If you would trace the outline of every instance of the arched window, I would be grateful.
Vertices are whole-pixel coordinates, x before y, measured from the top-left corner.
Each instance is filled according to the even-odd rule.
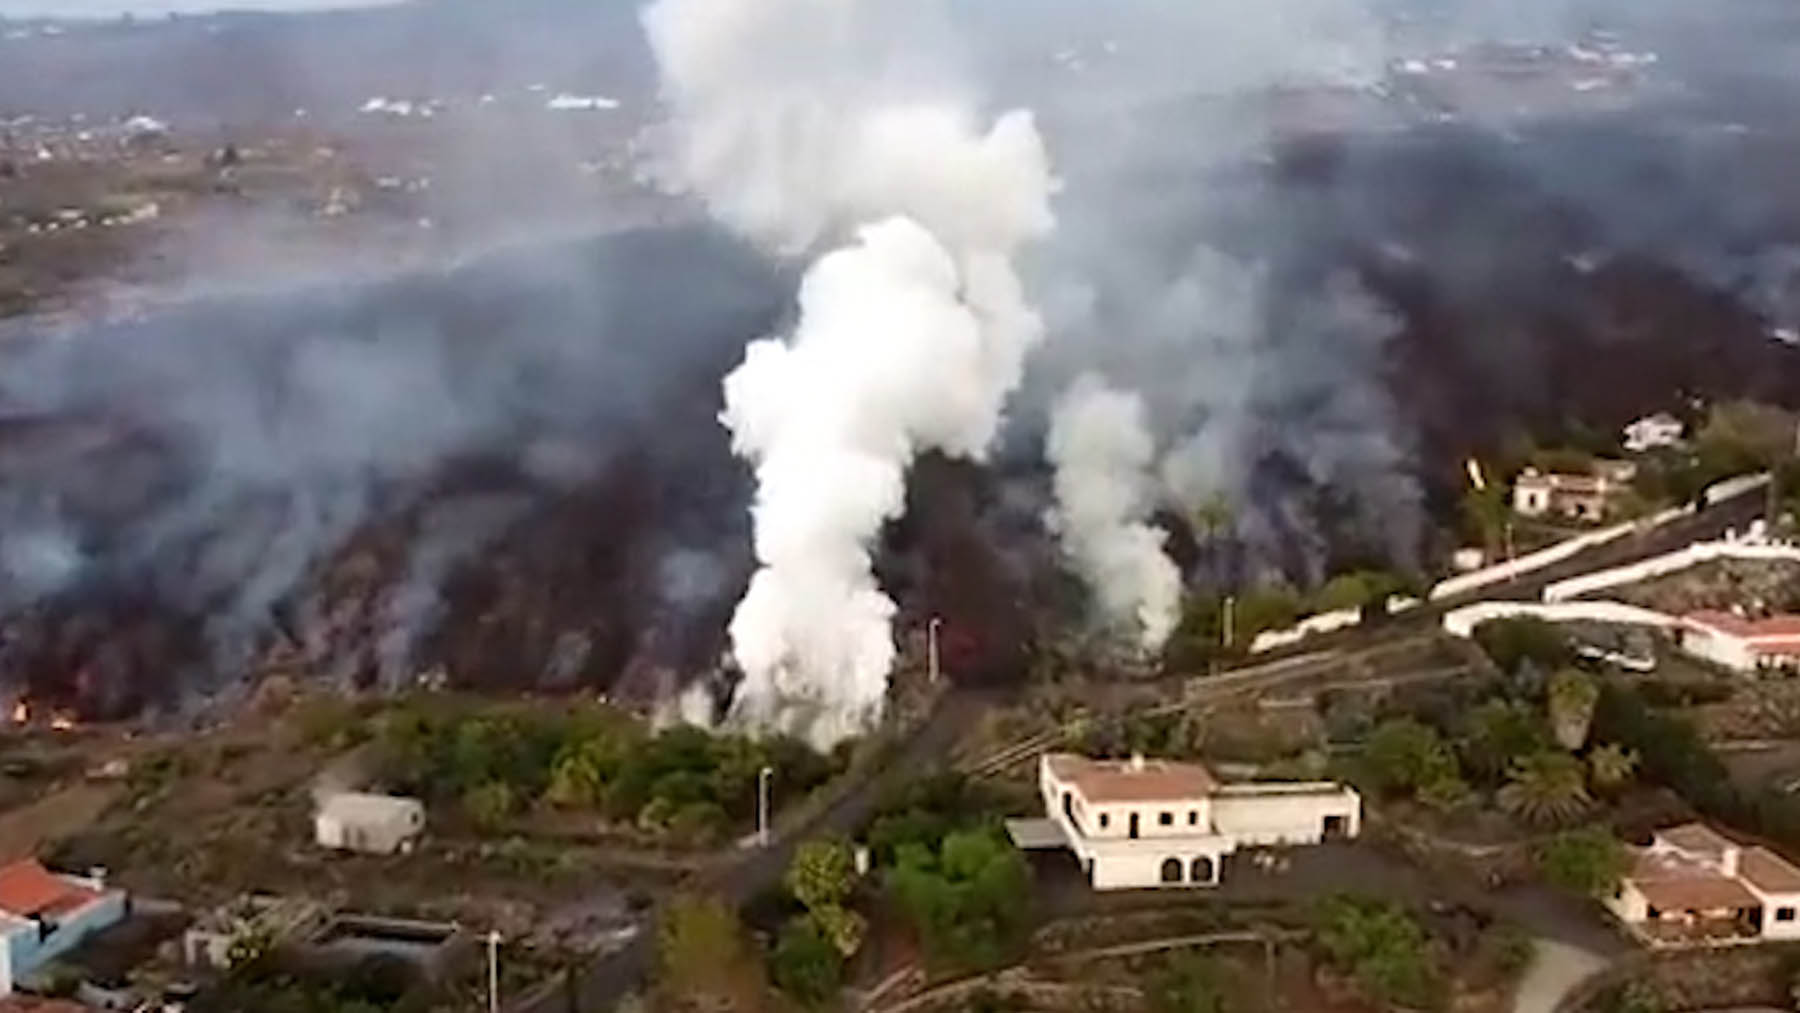
[[[1203,856],[1193,859],[1191,869],[1191,881],[1197,883],[1210,883],[1214,881],[1214,864],[1210,858]]]
[[[1180,859],[1171,857],[1165,860],[1161,868],[1161,882],[1166,883],[1178,883],[1182,881],[1183,864]]]

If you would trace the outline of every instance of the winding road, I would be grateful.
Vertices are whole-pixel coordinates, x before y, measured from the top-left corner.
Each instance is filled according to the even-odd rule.
[[[1305,675],[1386,649],[1390,641],[1423,634],[1437,625],[1445,611],[1478,600],[1534,600],[1554,581],[1651,557],[1746,526],[1762,512],[1763,496],[1745,495],[1704,509],[1692,516],[1594,548],[1530,574],[1461,595],[1427,603],[1384,622],[1319,636],[1262,658],[1252,667],[1220,673],[1216,689],[1238,693],[1277,687]],[[941,696],[926,719],[910,733],[885,764],[864,772],[860,781],[840,787],[840,795],[813,818],[780,834],[769,847],[744,852],[697,877],[689,886],[740,905],[779,879],[799,842],[826,833],[850,834],[869,818],[886,784],[943,763],[963,731],[974,723],[990,703],[988,695],[959,687]],[[648,977],[654,962],[655,936],[648,923],[629,943],[572,972],[557,987],[541,990],[508,1007],[510,1013],[602,1013]],[[1533,983],[1534,990],[1561,988],[1564,949],[1584,952],[1564,942],[1550,942],[1539,952],[1550,960]],[[1520,1013],[1535,1007],[1519,1006]]]

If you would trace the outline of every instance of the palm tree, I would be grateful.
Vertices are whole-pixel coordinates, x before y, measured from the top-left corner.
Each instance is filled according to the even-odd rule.
[[[1586,785],[1586,770],[1580,761],[1566,753],[1543,751],[1526,756],[1514,763],[1509,782],[1496,794],[1499,805],[1508,813],[1529,823],[1544,825],[1555,825],[1569,821],[1586,810],[1593,802]]]
[[[1604,790],[1617,789],[1629,781],[1635,772],[1638,764],[1638,756],[1636,752],[1614,744],[1603,744],[1592,750],[1588,757],[1589,775],[1595,787]]]
[[[1599,689],[1590,677],[1574,669],[1561,669],[1552,677],[1548,692],[1548,710],[1553,732],[1559,744],[1572,751],[1580,748],[1588,736],[1599,695]]]

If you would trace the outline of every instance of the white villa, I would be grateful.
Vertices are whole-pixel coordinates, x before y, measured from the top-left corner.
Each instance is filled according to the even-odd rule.
[[[1685,425],[1669,412],[1660,412],[1638,419],[1623,428],[1623,447],[1631,453],[1644,453],[1652,450],[1677,446],[1685,436]]]
[[[1800,869],[1767,848],[1742,845],[1697,821],[1656,832],[1649,847],[1634,850],[1632,867],[1606,902],[1609,909],[1642,940],[1655,946],[1724,944],[1800,938]]]
[[[1096,890],[1212,886],[1219,882],[1221,860],[1241,847],[1316,844],[1328,839],[1354,837],[1360,830],[1361,800],[1352,788],[1333,782],[1223,784],[1203,765],[1162,760],[1094,760],[1070,754],[1052,753],[1040,757],[1039,778],[1047,818],[1008,824],[1014,839],[1022,848],[1070,848]]]

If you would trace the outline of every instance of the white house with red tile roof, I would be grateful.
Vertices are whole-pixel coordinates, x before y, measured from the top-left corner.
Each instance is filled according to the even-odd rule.
[[[1353,789],[1334,782],[1263,782],[1222,785],[1204,765],[1163,760],[1094,760],[1072,754],[1052,753],[1040,757],[1039,782],[1048,817],[1035,845],[1070,848],[1098,890],[1215,885],[1219,880],[1221,859],[1244,846],[1315,844],[1332,837],[1353,837],[1360,831],[1361,798]],[[1014,839],[1027,843],[1016,830]]]
[[[14,983],[79,944],[84,939],[123,920],[128,910],[125,891],[107,888],[100,878],[52,874],[33,858],[0,867],[0,939],[0,996],[12,995]]]
[[[1723,944],[1800,938],[1800,869],[1767,848],[1742,845],[1703,823],[1690,823],[1656,832],[1649,847],[1633,849],[1630,868],[1606,905],[1644,941],[1657,945]]]
[[[1750,619],[1721,611],[1698,611],[1683,616],[1680,641],[1682,649],[1693,655],[1735,671],[1747,673],[1764,669],[1800,667],[1800,615],[1781,615],[1758,619]]]

